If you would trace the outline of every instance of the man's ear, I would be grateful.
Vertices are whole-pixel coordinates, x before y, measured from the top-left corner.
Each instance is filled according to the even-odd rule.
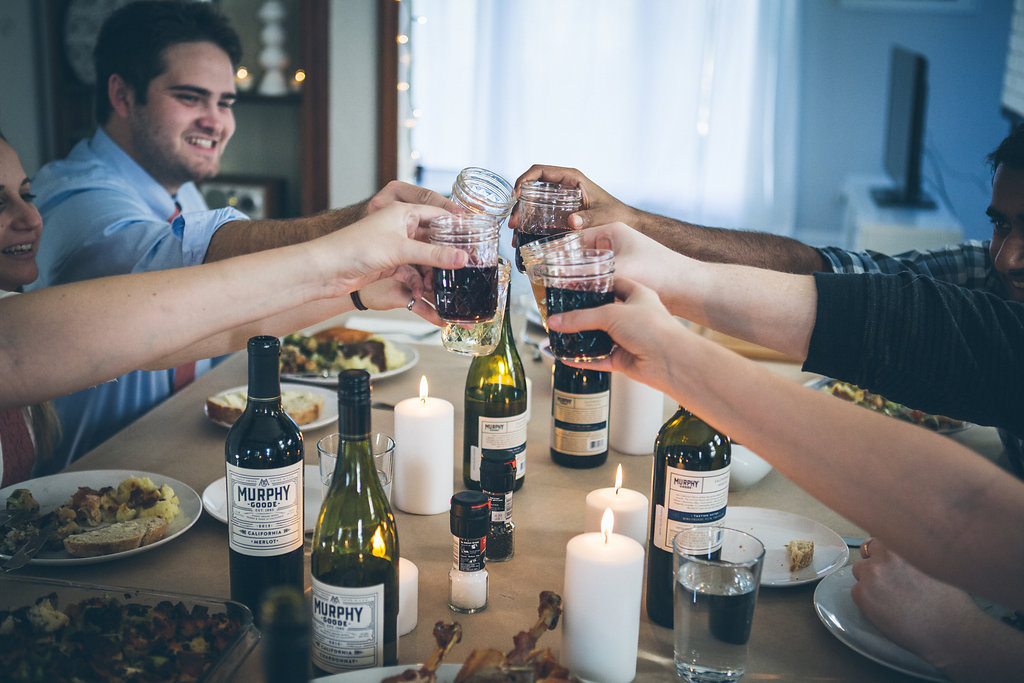
[[[115,113],[122,118],[127,118],[130,110],[136,103],[134,89],[126,83],[124,79],[118,74],[112,74],[108,80],[108,98]]]

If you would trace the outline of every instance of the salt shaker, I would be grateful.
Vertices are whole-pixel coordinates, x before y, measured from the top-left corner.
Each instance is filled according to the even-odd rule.
[[[469,614],[481,611],[487,607],[487,589],[488,573],[485,567],[485,553],[489,523],[489,497],[482,492],[466,490],[457,493],[451,498],[450,527],[453,537],[453,565],[449,572],[449,607],[456,612]]]
[[[488,497],[490,504],[490,524],[487,534],[486,559],[490,562],[502,562],[510,560],[514,553],[514,524],[512,520],[512,499],[516,474],[516,456],[494,452],[482,453],[480,469],[480,481],[481,489]]]

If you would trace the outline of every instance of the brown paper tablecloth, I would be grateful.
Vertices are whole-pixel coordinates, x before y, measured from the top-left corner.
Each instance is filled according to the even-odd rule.
[[[566,542],[582,530],[586,492],[613,484],[616,465],[623,464],[625,485],[650,495],[652,456],[625,456],[612,451],[605,466],[589,470],[571,470],[554,465],[549,456],[551,359],[532,360],[532,353],[523,352],[523,362],[533,386],[526,483],[514,499],[516,554],[511,562],[490,565],[489,608],[477,615],[458,615],[464,631],[464,641],[455,648],[450,661],[459,662],[474,648],[510,649],[512,634],[533,624],[540,590],[562,590]],[[70,470],[130,468],[162,474],[181,480],[200,494],[209,483],[224,476],[223,448],[226,430],[204,417],[203,407],[206,396],[246,383],[246,357],[239,352],[75,463]],[[812,604],[814,584],[794,588],[762,588],[753,626],[746,680],[894,681],[911,680],[852,651],[831,635],[819,622]],[[206,513],[188,533],[166,545],[122,560],[71,567],[28,566],[19,573],[93,583],[150,588],[225,598],[229,596],[227,527]],[[401,553],[419,568],[418,628],[400,640],[400,662],[419,663],[433,650],[432,624],[457,617],[447,607],[447,574],[452,560],[448,513],[421,517],[397,512]],[[373,399],[393,403],[418,394],[420,375],[427,375],[431,395],[445,398],[455,406],[455,490],[460,490],[464,379],[470,360],[445,352],[439,345],[419,345],[420,362],[408,372],[373,383]],[[730,494],[730,505],[772,508],[802,515],[822,523],[841,535],[861,536],[864,531],[833,512],[774,471],[752,488]],[[637,681],[675,681],[671,630],[654,625],[642,615]],[[307,464],[316,464],[316,440],[335,429],[333,424],[304,433]],[[252,682],[262,681],[258,649],[245,662],[236,678]],[[999,450],[994,430],[974,429],[972,445],[983,451]],[[813,378],[791,363],[761,361],[776,371],[801,382]],[[373,410],[373,429],[393,434],[393,412]],[[545,635],[540,644],[560,652],[561,630]],[[675,407],[665,400],[666,418]]]

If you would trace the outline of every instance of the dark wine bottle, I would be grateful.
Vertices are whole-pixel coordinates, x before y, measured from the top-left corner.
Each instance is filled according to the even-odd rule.
[[[573,368],[555,360],[552,372],[552,423],[550,443],[550,456],[555,463],[569,468],[590,468],[600,466],[606,462],[609,448],[610,372]]]
[[[725,515],[728,495],[731,450],[730,439],[681,406],[678,410],[661,428],[656,439],[652,483],[651,532],[648,544],[646,608],[649,618],[657,624],[671,628],[673,624],[673,539],[680,530],[697,525],[720,524]]]
[[[260,605],[267,589],[285,584],[302,591],[304,586],[303,541],[303,438],[294,421],[282,409],[279,375],[280,341],[273,336],[257,336],[248,340],[248,379],[247,404],[242,414],[229,430],[225,445],[230,581],[231,598],[249,607],[258,622]]]
[[[268,591],[261,608],[261,644],[264,678],[267,682],[282,683],[305,683],[312,679],[311,660],[310,618],[309,607],[301,591],[291,586],[279,586]]]
[[[514,490],[519,490],[525,480],[526,463],[527,409],[527,393],[525,375],[520,357],[515,345],[511,329],[510,296],[506,302],[502,332],[498,345],[491,354],[474,357],[468,372],[465,387],[465,400],[463,478],[466,489],[480,490],[480,466],[482,454],[487,452],[516,457],[517,468]]]
[[[364,370],[342,370],[338,381],[339,435],[338,455],[331,485],[324,499],[313,535],[311,562],[313,630],[313,664],[317,670],[329,673],[397,664],[399,589],[398,577],[399,545],[395,519],[374,465],[370,436],[370,375]]]

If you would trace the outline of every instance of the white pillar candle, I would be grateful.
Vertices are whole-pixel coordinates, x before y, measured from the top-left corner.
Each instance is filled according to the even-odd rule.
[[[400,637],[409,633],[416,627],[418,619],[418,567],[407,558],[399,557],[399,592],[398,633]]]
[[[391,502],[400,510],[415,514],[436,514],[448,511],[454,487],[454,407],[449,401],[427,395],[427,383],[424,375],[420,385],[420,397],[406,399],[396,404],[394,419],[395,443],[395,471]]]
[[[609,431],[609,444],[614,450],[631,455],[653,454],[656,437],[664,421],[664,398],[663,393],[616,371],[611,377]]]
[[[639,543],[623,535],[611,533],[613,513],[607,510],[605,531],[580,534],[571,539],[567,545],[563,597],[563,664],[581,678],[598,683],[627,683],[635,678],[639,635],[644,551]]]
[[[600,531],[602,518],[605,509],[611,509],[614,513],[616,529],[620,534],[630,537],[642,545],[646,545],[649,508],[648,497],[638,491],[622,488],[622,464],[617,467],[615,486],[594,490],[587,494],[585,515],[584,532]]]

